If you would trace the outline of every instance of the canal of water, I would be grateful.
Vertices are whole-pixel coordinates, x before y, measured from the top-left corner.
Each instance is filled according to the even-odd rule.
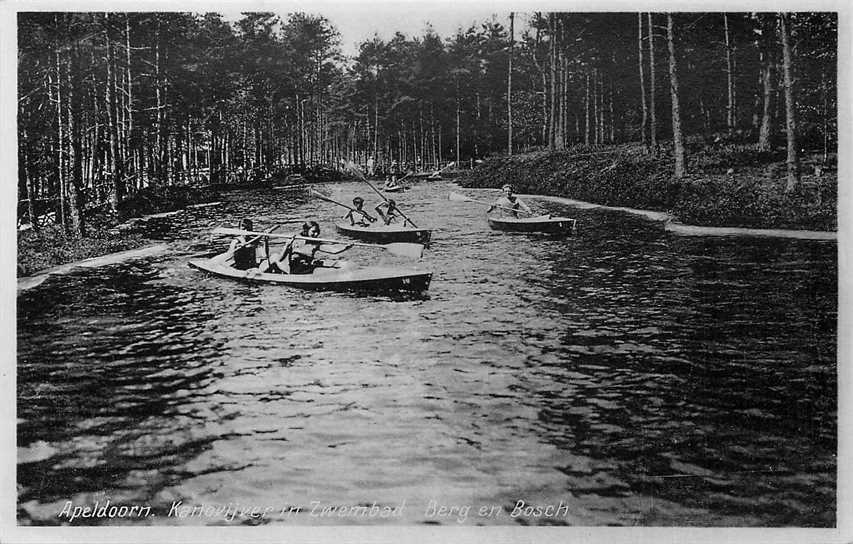
[[[837,259],[835,242],[757,239],[683,238],[665,233],[660,225],[617,213],[540,203],[541,209],[578,218],[578,235],[568,239],[490,231],[481,205],[447,200],[453,184],[424,181],[397,197],[403,210],[421,226],[433,226],[433,243],[418,266],[434,272],[428,296],[412,298],[302,291],[269,285],[247,285],[206,275],[185,265],[191,253],[225,247],[227,240],[210,241],[210,229],[249,216],[260,230],[287,219],[318,219],[326,236],[346,210],[273,189],[226,192],[223,206],[198,209],[151,224],[149,235],[170,243],[170,255],[56,276],[18,297],[18,523],[68,524],[67,506],[139,505],[150,508],[143,517],[80,517],[72,524],[478,524],[835,526],[837,399],[836,363]],[[358,193],[374,205],[379,199],[363,184],[328,185],[333,198],[347,202]],[[354,249],[350,258],[357,263],[412,264],[386,252]]]

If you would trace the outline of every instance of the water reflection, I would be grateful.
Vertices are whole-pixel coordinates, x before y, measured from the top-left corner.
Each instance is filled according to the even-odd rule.
[[[312,518],[310,504],[407,504],[404,514],[389,523],[461,523],[428,515],[430,502],[498,506],[502,516],[465,518],[467,524],[543,523],[597,525],[834,525],[837,282],[834,244],[792,241],[675,238],[650,223],[619,214],[548,208],[580,218],[579,236],[570,239],[491,232],[477,205],[445,201],[449,185],[425,182],[405,194],[407,215],[440,218],[423,266],[434,271],[429,297],[413,299],[314,292],[225,281],[186,268],[186,255],[223,247],[209,237],[210,228],[251,216],[261,227],[292,219],[318,219],[327,233],[342,214],[325,203],[271,190],[230,193],[222,206],[165,218],[151,228],[170,240],[176,255],[54,278],[18,299],[19,519],[26,523],[55,523],[61,503],[103,497],[148,503],[162,515],[136,523],[224,523],[220,520],[182,520],[166,517],[171,501],[246,502],[303,508],[297,514],[276,509],[262,523],[380,523],[376,520]],[[519,499],[531,504],[569,504],[570,515],[557,518],[509,517]],[[403,264],[399,258],[368,250],[352,257],[358,264]],[[337,201],[368,194],[360,184],[328,186]]]

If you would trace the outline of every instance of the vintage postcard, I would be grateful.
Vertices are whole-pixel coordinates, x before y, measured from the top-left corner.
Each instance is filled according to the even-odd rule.
[[[336,3],[2,3],[3,179],[9,208],[2,232],[9,276],[5,325],[2,542],[318,541],[649,541],[850,542],[849,449],[849,251],[845,251],[850,169],[850,12],[839,3],[735,6],[368,1]]]

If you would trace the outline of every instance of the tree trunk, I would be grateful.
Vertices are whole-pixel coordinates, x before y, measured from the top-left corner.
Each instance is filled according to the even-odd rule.
[[[100,129],[99,131],[100,120],[97,89],[98,83],[95,73],[93,71],[91,84],[92,94],[92,111],[94,122],[92,129],[92,133],[90,155],[89,159],[90,163],[90,177],[98,204],[103,204],[101,192],[100,165],[99,149],[100,139]],[[92,51],[90,61],[93,66],[96,65],[96,61],[94,51]]]
[[[159,15],[154,15],[157,21],[155,29],[154,52],[155,61],[154,65],[155,75],[154,79],[155,95],[156,120],[155,125],[155,168],[156,183],[160,184],[164,182],[163,175],[163,167],[162,162],[164,157],[163,152],[162,130],[163,122],[163,104],[161,92],[160,49],[160,31],[161,23]]]
[[[559,112],[560,123],[559,138],[557,143],[558,149],[563,150],[566,148],[566,143],[568,139],[567,135],[568,103],[568,59],[564,52],[561,52],[560,57],[561,61],[560,66],[560,114]],[[565,42],[561,38],[561,43]],[[562,36],[562,28],[561,33]]]
[[[514,13],[510,11],[509,51],[508,54],[507,93],[507,125],[508,129],[507,142],[507,149],[508,157],[512,155],[513,149],[512,98],[512,68],[513,58],[514,36]]]
[[[132,149],[133,131],[133,88],[131,68],[131,52],[130,29],[129,14],[125,12],[125,32],[126,66],[125,74],[126,82],[126,118],[125,141],[125,156],[130,159],[134,158],[135,153]],[[126,169],[136,174],[136,169],[133,167],[134,161],[130,160],[126,165]]]
[[[735,128],[734,82],[733,75],[732,48],[731,45],[727,13],[723,14],[725,38],[726,57],[727,87],[728,102],[727,105],[727,127],[729,136],[733,136]]]
[[[770,151],[772,145],[773,113],[772,109],[773,91],[773,66],[769,49],[761,52],[761,76],[763,93],[762,119],[759,134],[758,147],[760,151]]]
[[[550,42],[550,53],[549,57],[550,67],[550,104],[548,144],[549,150],[553,152],[556,147],[556,115],[557,105],[556,100],[557,96],[556,91],[556,30],[555,16],[552,12],[549,16]]]
[[[374,161],[378,161],[378,127],[379,129],[378,120],[378,91],[374,102],[375,109],[374,110],[374,138],[373,153]]]
[[[667,13],[667,38],[669,54],[669,68],[672,111],[672,120],[673,140],[675,164],[675,177],[679,179],[683,177],[685,173],[685,167],[684,150],[682,138],[681,124],[679,104],[679,91],[677,75],[677,66],[675,54],[673,22],[671,13]]]
[[[648,148],[648,142],[646,129],[648,122],[648,111],[646,99],[646,94],[644,78],[643,45],[643,20],[642,13],[638,13],[638,51],[639,57],[638,62],[640,83],[641,99],[642,112],[641,129],[641,141],[644,148]]]
[[[828,91],[826,81],[826,75],[823,67],[821,70],[821,83],[822,105],[822,116],[823,138],[823,163],[825,164],[828,160],[828,132],[829,128],[828,109]]]
[[[585,129],[584,138],[584,142],[586,146],[590,146],[590,103],[590,76],[587,69],[585,76],[585,96],[584,100],[585,120],[584,131]]]
[[[29,172],[29,164],[28,141],[26,128],[21,128],[21,137],[18,142],[19,146],[19,175],[23,175],[24,185],[26,192],[25,197],[27,200],[27,213],[29,217],[30,223],[34,231],[38,232],[40,228],[35,210],[35,199],[36,197],[32,177]]]
[[[65,194],[66,179],[65,160],[65,144],[63,118],[64,120],[63,109],[64,106],[62,88],[62,70],[61,57],[58,50],[55,55],[57,123],[57,171],[59,206],[58,221],[64,232],[66,225]]]
[[[456,160],[458,164],[461,160],[461,151],[460,147],[461,135],[460,137],[461,129],[460,117],[461,115],[461,108],[459,92],[460,91],[459,86],[458,79],[457,77],[456,86]]]
[[[615,143],[615,124],[614,103],[613,99],[614,91],[614,87],[612,79],[609,86],[609,121],[610,119],[609,128],[609,141],[611,144]]]
[[[599,116],[599,121],[598,125],[599,129],[599,144],[606,144],[605,110],[606,106],[605,101],[605,89],[603,71],[599,70],[598,75],[598,80],[599,98],[598,102]]]
[[[656,93],[655,84],[655,60],[653,14],[649,11],[647,15],[649,34],[648,33],[649,45],[649,63],[650,69],[649,73],[650,89],[650,146],[653,154],[657,154],[657,133],[656,114],[655,97]]]
[[[106,65],[106,74],[107,78],[105,90],[105,98],[107,102],[110,153],[112,160],[111,168],[112,172],[113,188],[111,205],[115,211],[120,203],[125,197],[125,184],[122,158],[119,148],[117,93],[115,82],[115,58],[112,40],[107,32],[106,37],[107,60]]]
[[[593,126],[594,142],[595,146],[600,144],[599,110],[599,94],[598,83],[599,77],[598,70],[594,68],[593,73],[592,82],[593,86],[592,90],[593,108],[593,120],[594,124]]]
[[[542,97],[542,115],[541,138],[540,142],[542,146],[547,145],[548,107],[547,79],[545,71],[538,59],[537,54],[541,41],[541,28],[537,24],[533,51],[531,57],[540,75],[542,87],[541,93]]]
[[[787,154],[787,176],[786,193],[794,190],[798,185],[800,180],[799,161],[796,145],[796,127],[792,67],[792,59],[790,39],[790,14],[780,12],[779,17],[782,37],[783,55],[784,88],[786,108]]]
[[[81,71],[79,65],[79,45],[75,43],[71,48],[70,61],[67,66],[69,115],[68,119],[72,153],[71,180],[69,195],[69,207],[71,223],[71,232],[74,237],[85,237],[85,228],[83,211],[85,206],[83,198],[82,142],[81,111],[81,97],[82,91],[80,83]]]

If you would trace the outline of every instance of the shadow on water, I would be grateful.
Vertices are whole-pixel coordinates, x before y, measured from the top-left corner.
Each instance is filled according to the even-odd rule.
[[[100,490],[118,485],[133,472],[153,471],[175,463],[177,458],[191,459],[217,436],[193,433],[192,422],[202,416],[185,407],[189,399],[204,392],[214,378],[222,340],[208,334],[205,324],[217,317],[197,302],[201,293],[150,283],[158,277],[158,270],[144,264],[116,266],[67,276],[60,282],[49,282],[44,288],[18,295],[18,317],[29,326],[19,329],[18,380],[18,446],[25,452],[19,464],[19,481],[24,485],[19,497],[22,502],[38,496],[41,501],[69,497],[75,493]],[[68,325],[85,319],[86,332],[67,335]],[[173,420],[182,419],[188,428],[175,429]]]

